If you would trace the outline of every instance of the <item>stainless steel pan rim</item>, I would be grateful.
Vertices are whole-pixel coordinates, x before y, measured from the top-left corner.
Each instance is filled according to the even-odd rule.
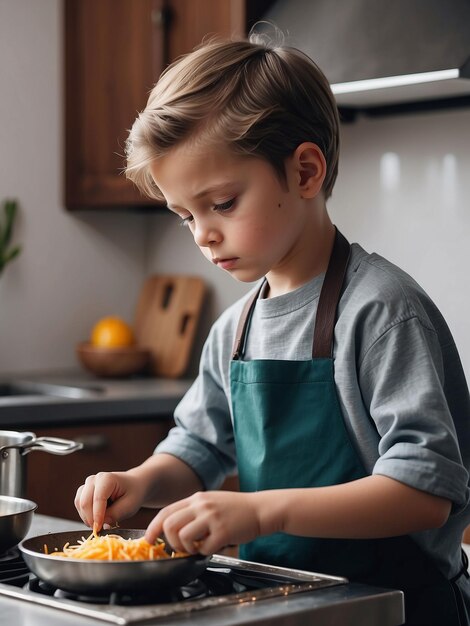
[[[34,512],[37,508],[37,504],[31,500],[10,496],[0,496],[0,554],[2,554],[19,543],[26,535],[30,528]]]
[[[44,544],[48,545],[48,550],[61,549],[68,540],[73,545],[80,539],[89,535],[89,530],[46,534],[24,540],[18,545],[25,561],[33,573],[45,582],[62,589],[76,593],[85,593],[91,595],[98,595],[116,591],[121,593],[159,588],[180,586],[194,579],[204,571],[210,558],[204,555],[193,555],[184,557],[139,561],[113,561],[85,560],[53,556],[44,553]],[[146,531],[133,529],[114,529],[100,534],[117,534],[126,538],[133,539],[142,537]]]
[[[30,500],[12,496],[6,496],[0,495],[0,517],[5,518],[16,515],[20,513],[34,512],[37,508],[37,504]]]

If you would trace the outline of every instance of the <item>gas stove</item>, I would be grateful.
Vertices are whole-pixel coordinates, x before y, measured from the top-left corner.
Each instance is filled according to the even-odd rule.
[[[16,548],[0,558],[0,594],[82,615],[86,615],[101,621],[124,625],[145,622],[233,605],[238,605],[340,585],[347,584],[347,579],[254,563],[220,555],[213,556],[205,572],[195,580],[183,586],[168,590],[156,589],[149,592],[125,593],[114,593],[104,596],[89,596],[71,593],[43,582],[30,572]]]
[[[14,549],[0,559],[0,615],[6,610],[12,615],[12,623],[54,626],[65,622],[65,612],[75,615],[76,623],[85,626],[102,623],[126,625],[145,623],[154,626],[188,624],[192,626],[249,625],[263,626],[267,625],[298,626],[331,624],[371,626],[397,626],[403,622],[403,600],[401,592],[351,584],[344,578],[250,562],[222,555],[213,555],[205,572],[197,579],[179,588],[168,590],[158,589],[151,593],[123,594],[113,593],[107,597],[77,596],[44,583],[30,573],[18,550]],[[50,532],[67,529],[67,522],[43,517],[44,524],[34,523],[30,535],[41,535],[46,524]],[[35,516],[36,521],[44,516]]]

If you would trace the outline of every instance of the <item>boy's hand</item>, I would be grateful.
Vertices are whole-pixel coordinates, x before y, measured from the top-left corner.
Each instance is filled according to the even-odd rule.
[[[141,486],[136,478],[127,472],[101,472],[87,478],[84,485],[80,486],[76,494],[74,503],[81,518],[86,525],[101,530],[103,524],[114,525],[120,520],[129,517],[138,511],[144,499],[144,494]],[[107,505],[111,501],[110,507]]]
[[[184,497],[202,488],[202,483],[193,470],[184,462],[172,455],[162,453],[153,455],[140,465],[125,472],[102,472],[88,477],[85,482],[77,491],[75,498],[75,505],[84,523],[92,527],[102,528],[103,523],[111,525],[136,513],[141,506],[156,507],[160,508],[173,501]]]
[[[210,492],[200,492],[166,507],[159,512],[149,525],[145,537],[151,543],[164,533],[166,539],[174,550],[186,552],[192,554],[198,553],[210,555],[228,545],[245,543],[254,539],[260,534],[260,517],[257,508],[256,494],[250,493],[240,493],[228,491],[212,491]]]

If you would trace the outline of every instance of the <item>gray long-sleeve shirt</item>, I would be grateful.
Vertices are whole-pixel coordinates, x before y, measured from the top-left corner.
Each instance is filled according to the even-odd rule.
[[[454,575],[460,568],[460,546],[462,531],[470,521],[468,474],[470,463],[470,402],[468,390],[456,347],[445,321],[426,293],[404,272],[378,255],[366,253],[359,245],[353,244],[342,297],[339,304],[334,349],[336,387],[346,426],[367,471],[371,474],[385,475],[416,488],[452,500],[453,513],[444,527],[414,534],[416,541],[433,556],[445,574]],[[208,490],[220,486],[225,476],[236,471],[236,457],[230,401],[230,361],[235,332],[246,296],[223,313],[212,328],[203,351],[199,375],[175,411],[176,426],[155,451],[176,455],[193,468]],[[309,360],[311,356],[314,323],[319,295],[324,276],[321,275],[291,293],[270,299],[258,299],[247,339],[245,359]]]

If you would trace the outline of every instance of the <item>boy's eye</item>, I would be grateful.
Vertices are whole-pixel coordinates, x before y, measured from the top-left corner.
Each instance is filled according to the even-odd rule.
[[[214,208],[215,211],[219,211],[222,212],[227,211],[232,208],[235,202],[235,198],[234,198],[220,204],[215,204],[213,208]]]
[[[189,217],[181,218],[180,221],[180,225],[183,226],[188,226],[193,220],[193,216],[187,216]]]
[[[213,205],[213,210],[217,212],[227,212],[232,209],[235,203],[236,199],[237,198],[233,198],[223,203]],[[192,215],[188,216],[180,219],[180,225],[184,226],[188,226],[194,222],[194,219]]]

